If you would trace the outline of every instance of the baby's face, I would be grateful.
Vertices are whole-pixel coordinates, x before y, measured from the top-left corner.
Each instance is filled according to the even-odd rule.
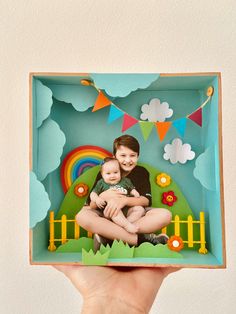
[[[103,180],[108,184],[116,185],[121,179],[121,174],[119,165],[118,161],[114,160],[115,161],[110,161],[105,163],[102,167],[102,169],[101,173]]]

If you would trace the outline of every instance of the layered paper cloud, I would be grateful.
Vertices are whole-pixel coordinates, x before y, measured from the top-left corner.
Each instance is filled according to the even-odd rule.
[[[156,98],[154,98],[147,104],[142,105],[141,109],[142,113],[139,117],[143,120],[147,120],[150,122],[154,122],[158,121],[160,122],[164,122],[166,118],[170,118],[173,114],[173,110],[169,108],[169,104],[166,102],[161,103],[160,99]]]
[[[207,148],[205,152],[198,156],[195,163],[195,168],[193,172],[195,178],[199,180],[202,185],[203,186],[207,189],[212,191],[216,190],[216,179],[215,166],[216,154],[216,150],[215,146],[210,146],[212,147]]]
[[[49,209],[51,205],[48,195],[43,185],[37,178],[34,172],[30,172],[30,228],[34,228],[36,224],[41,221],[45,218]]]
[[[159,74],[90,74],[97,88],[105,90],[107,94],[113,97],[124,97],[128,95],[133,91],[139,89],[143,89],[148,87],[151,83],[159,78]]]
[[[177,138],[176,138],[171,142],[173,143],[165,145],[164,149],[165,153],[164,152],[163,158],[166,160],[170,160],[171,163],[174,164],[178,162],[182,164],[186,163],[189,159],[190,160],[194,159],[196,153],[191,150],[191,145],[186,143],[184,144],[183,144],[181,139]]]
[[[37,127],[40,127],[43,121],[49,116],[53,102],[52,97],[52,92],[49,88],[42,84],[42,82],[38,80],[36,80],[34,81],[35,87],[35,93],[36,93],[35,97],[37,114],[36,117],[36,121]]]
[[[96,89],[90,86],[70,85],[63,85],[63,89],[61,85],[51,85],[50,87],[53,93],[53,95],[57,100],[64,101],[64,102],[72,104],[72,105],[75,109],[76,110],[82,112],[86,111],[88,108],[93,106],[97,96],[97,92]]]
[[[55,121],[51,119],[47,119],[38,130],[39,131],[38,136],[39,140],[38,145],[38,160],[37,175],[39,180],[42,181],[47,175],[49,173],[56,169],[60,164],[60,158],[62,154],[63,150],[63,146],[65,145],[66,139],[64,134],[61,130],[59,126]]]

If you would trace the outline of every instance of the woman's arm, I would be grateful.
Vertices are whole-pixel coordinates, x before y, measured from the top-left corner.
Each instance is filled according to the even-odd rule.
[[[148,206],[149,202],[149,201],[146,197],[142,196],[138,197],[132,197],[122,196],[118,198],[113,198],[108,201],[104,211],[104,216],[108,218],[112,218],[112,217],[117,215],[121,209],[125,207],[126,206],[132,207],[133,206],[144,206],[144,207]]]

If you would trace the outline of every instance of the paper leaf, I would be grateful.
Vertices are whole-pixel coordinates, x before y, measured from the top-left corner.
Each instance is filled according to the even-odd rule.
[[[160,140],[161,142],[164,139],[171,125],[171,122],[157,122],[156,125],[157,132]]]
[[[47,119],[41,126],[38,130],[39,130],[38,135],[38,166],[36,170],[37,176],[41,182],[47,175],[49,173],[56,169],[60,164],[60,158],[63,152],[63,147],[66,141],[65,135],[61,130],[59,126],[55,121],[51,119]]]
[[[139,121],[131,116],[130,116],[127,114],[125,114],[124,117],[124,119],[122,127],[122,132],[124,132],[128,129],[134,125],[139,122]]]
[[[173,125],[177,130],[182,137],[184,137],[186,126],[187,119],[185,117],[180,119],[179,119],[172,122]]]
[[[94,112],[103,108],[111,104],[111,100],[109,100],[100,90],[92,111],[93,112]]]
[[[34,228],[36,224],[41,221],[45,218],[49,209],[51,205],[48,195],[45,189],[43,184],[38,180],[34,172],[30,172],[30,228]]]
[[[41,126],[42,122],[49,116],[53,102],[52,97],[52,91],[46,86],[42,84],[42,82],[36,79],[35,78],[35,83],[36,103],[36,116],[37,124],[36,122],[37,128]]]
[[[83,112],[87,110],[88,108],[93,107],[97,97],[97,91],[92,86],[70,85],[58,85],[50,85],[50,89],[52,90],[53,96],[55,98],[60,101],[62,101],[72,105],[77,112]]]
[[[108,122],[109,124],[113,122],[118,119],[124,115],[124,112],[123,112],[113,105],[111,105],[110,108],[109,116],[108,118]]]
[[[216,177],[215,168],[216,154],[216,150],[215,146],[210,146],[212,147],[207,148],[205,152],[199,155],[197,159],[196,158],[195,167],[193,173],[194,177],[198,180],[200,181],[200,182],[206,189],[214,191],[216,190]]]
[[[194,159],[196,153],[191,150],[191,145],[186,143],[187,144],[183,144],[181,139],[177,138],[176,138],[171,142],[173,143],[165,145],[164,149],[165,153],[164,152],[163,158],[166,160],[170,160],[171,163],[174,164],[178,162],[182,164],[186,163],[189,159],[190,160]]]
[[[199,109],[187,117],[191,120],[200,126],[202,126],[202,108],[199,108]]]
[[[173,114],[173,110],[169,108],[169,104],[166,102],[161,103],[160,99],[156,98],[154,98],[147,104],[142,105],[141,109],[142,113],[139,117],[143,120],[147,120],[150,122],[154,122],[158,121],[160,122],[164,122],[166,118],[170,118]]]
[[[142,132],[142,134],[145,140],[149,139],[147,138],[149,137],[154,125],[152,122],[149,122],[139,121],[140,128]]]
[[[94,80],[95,86],[106,91],[107,94],[114,97],[125,97],[133,91],[146,88],[153,82],[159,78],[160,74],[90,74],[91,78]]]

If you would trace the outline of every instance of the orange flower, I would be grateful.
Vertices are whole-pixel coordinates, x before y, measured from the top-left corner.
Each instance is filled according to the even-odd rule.
[[[184,245],[182,238],[179,236],[173,235],[175,236],[171,236],[168,240],[167,244],[170,250],[178,252],[179,251],[183,249]]]
[[[159,174],[156,178],[156,182],[159,186],[164,187],[169,186],[171,182],[171,177],[165,173],[163,173]]]
[[[89,190],[89,189],[88,185],[84,184],[85,183],[80,183],[76,185],[74,189],[74,193],[80,198],[81,198],[87,195]]]

